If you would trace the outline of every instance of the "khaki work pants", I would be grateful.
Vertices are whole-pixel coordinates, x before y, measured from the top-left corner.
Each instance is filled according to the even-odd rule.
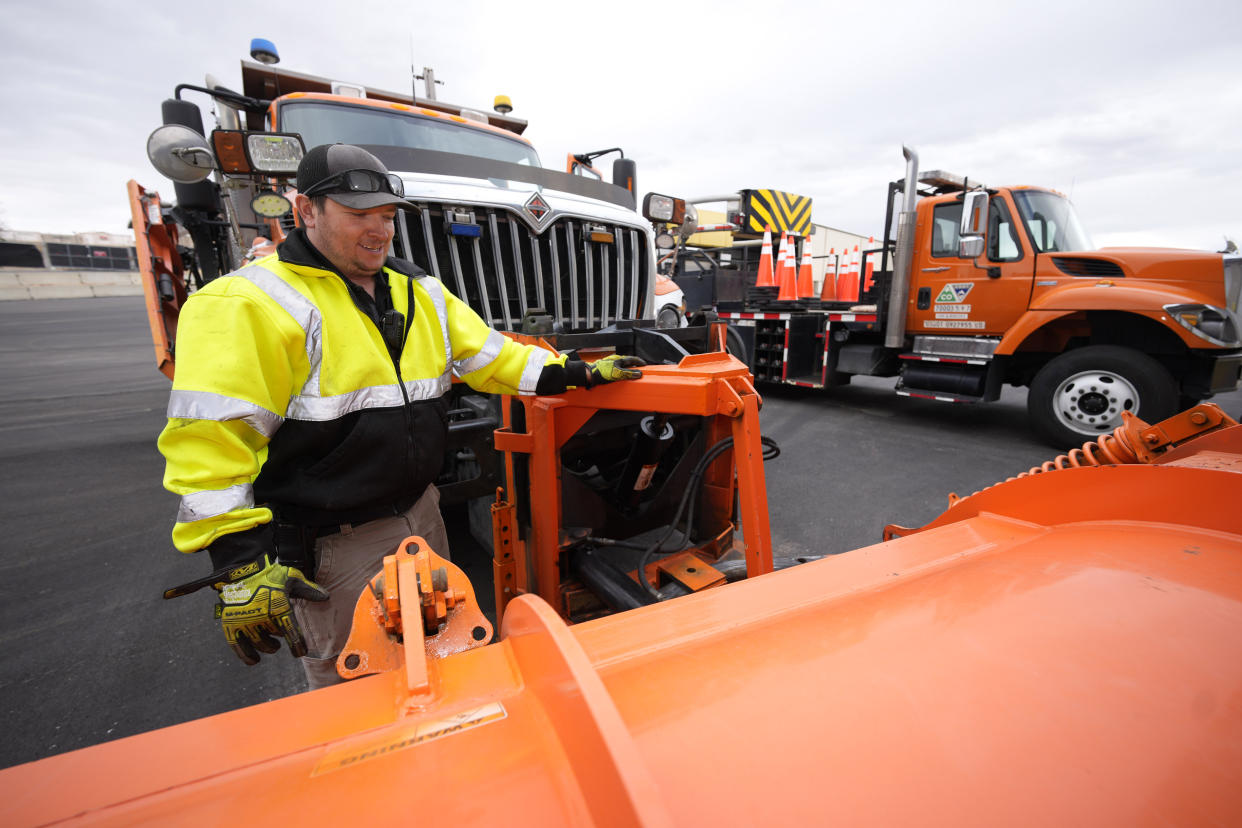
[[[334,663],[347,642],[358,597],[371,578],[379,572],[384,557],[395,552],[401,541],[412,535],[422,536],[436,553],[449,558],[447,533],[439,508],[439,492],[432,484],[413,506],[402,515],[374,520],[355,527],[343,526],[339,533],[316,541],[317,570],[313,579],[331,595],[326,602],[311,602],[294,598],[294,612],[307,643],[308,653],[301,661],[311,690],[342,682]]]

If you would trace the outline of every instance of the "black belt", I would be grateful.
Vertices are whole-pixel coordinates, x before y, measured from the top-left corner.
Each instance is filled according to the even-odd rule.
[[[417,500],[416,497],[408,503],[393,503],[379,510],[364,512],[358,519],[345,521],[335,524],[307,526],[307,530],[314,533],[317,538],[332,536],[338,534],[347,528],[355,528],[380,519],[398,516],[403,514],[410,509]]]

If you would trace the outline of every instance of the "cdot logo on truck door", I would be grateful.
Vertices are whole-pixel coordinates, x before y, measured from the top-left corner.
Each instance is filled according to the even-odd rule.
[[[935,302],[940,303],[944,302],[953,303],[961,303],[973,288],[974,283],[947,283],[936,297]]]
[[[974,283],[946,283],[935,299],[935,318],[923,320],[922,324],[923,328],[978,330],[986,329],[985,321],[970,320],[971,305],[963,302],[974,287]]]

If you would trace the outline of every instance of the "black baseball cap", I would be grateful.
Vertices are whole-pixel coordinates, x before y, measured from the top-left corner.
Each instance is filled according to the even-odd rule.
[[[325,196],[345,206],[357,209],[365,209],[392,204],[402,207],[410,206],[404,198],[404,188],[399,177],[391,173],[375,155],[355,145],[337,143],[319,145],[306,152],[297,169],[297,191],[308,196]]]

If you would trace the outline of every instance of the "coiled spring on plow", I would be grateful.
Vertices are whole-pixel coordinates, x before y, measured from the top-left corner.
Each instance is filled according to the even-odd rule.
[[[1081,446],[1016,476],[1022,477],[1055,470],[1139,462],[1139,457],[1131,443],[1132,436],[1128,430],[1128,423],[1123,423],[1110,434],[1106,434],[1094,441],[1088,441]]]
[[[1066,469],[1152,462],[1155,456],[1171,447],[1175,443],[1151,434],[1147,423],[1128,412],[1122,412],[1123,423],[1111,433],[1083,445],[1018,475],[1008,478],[1005,482],[1032,475]],[[1212,427],[1235,425],[1236,421],[1226,415],[1214,404],[1201,405],[1175,416],[1171,420],[1184,418],[1195,426]],[[949,502],[957,502],[952,495]],[[988,485],[982,492],[993,487]]]
[[[1170,449],[1209,431],[1238,425],[1237,421],[1227,415],[1215,404],[1203,403],[1152,426],[1126,411],[1122,415],[1123,423],[1112,432],[1026,471],[973,493],[973,497],[1005,483],[1033,475],[1070,469],[1157,462],[1158,458]],[[885,541],[923,531],[890,523],[884,528],[883,537]],[[951,493],[948,498],[950,509],[965,499]]]

